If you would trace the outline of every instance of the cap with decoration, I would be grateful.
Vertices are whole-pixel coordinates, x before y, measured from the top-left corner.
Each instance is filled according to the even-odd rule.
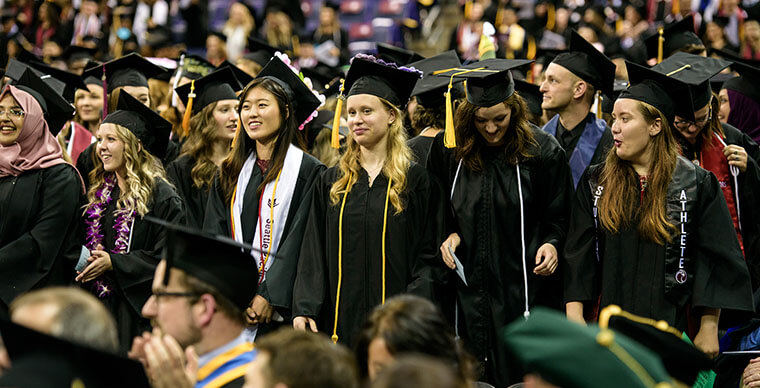
[[[509,349],[522,363],[527,372],[540,375],[542,379],[552,384],[565,387],[604,388],[612,386],[620,388],[666,388],[673,387],[672,381],[658,356],[650,350],[624,335],[608,329],[600,329],[594,325],[585,326],[567,320],[562,313],[543,308],[535,308],[527,320],[518,319],[503,330],[501,337]]]
[[[283,87],[288,95],[288,99],[293,105],[292,107],[296,121],[301,130],[311,117],[317,116],[315,112],[320,106],[322,102],[314,93],[304,81],[291,67],[281,60],[279,56],[274,56],[258,75],[257,79],[262,78],[271,79]]]

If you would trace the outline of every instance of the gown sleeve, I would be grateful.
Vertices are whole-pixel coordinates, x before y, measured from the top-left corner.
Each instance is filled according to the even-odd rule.
[[[121,254],[110,254],[114,275],[120,288],[136,309],[140,311],[150,292],[150,284],[165,244],[166,234],[165,228],[142,219],[139,224],[135,222],[134,228],[145,228],[142,234],[144,241],[131,241],[132,248],[129,253]],[[147,215],[176,224],[184,224],[184,211],[181,199],[165,181],[158,179],[156,184],[152,210]],[[138,231],[134,230],[133,235]]]
[[[290,310],[292,306],[293,290],[301,247],[312,201],[315,183],[320,174],[325,170],[325,166],[320,163],[311,167],[304,178],[304,195],[300,198],[293,200],[298,200],[300,204],[295,203],[291,205],[298,205],[289,229],[277,253],[276,257],[267,273],[266,278],[259,287],[258,294],[263,297],[274,307],[286,310]],[[281,316],[286,311],[280,311]],[[276,286],[269,287],[270,283]]]
[[[542,163],[538,177],[538,186],[535,190],[542,208],[541,213],[542,220],[540,232],[541,244],[551,243],[561,253],[566,237],[572,189],[572,176],[563,150],[553,137],[549,137],[542,148]]]
[[[409,271],[411,278],[407,288],[407,292],[424,297],[430,300],[435,300],[434,279],[440,279],[443,275],[440,273],[443,269],[438,247],[442,241],[443,230],[444,198],[439,187],[423,168],[419,167],[419,173],[423,175],[421,179],[421,187],[413,191],[415,199],[415,229],[422,232],[418,255],[416,260],[411,260]]]
[[[76,219],[81,197],[81,187],[78,176],[71,166],[52,166],[43,172],[42,182],[36,187],[42,191],[38,194],[29,193],[29,198],[38,197],[40,205],[34,221],[30,222],[32,228],[4,246],[0,247],[0,281],[7,285],[14,285],[18,292],[29,290],[50,271],[65,245],[72,242],[65,240],[72,235],[64,232],[69,228],[77,225]],[[15,295],[1,295],[8,304]],[[28,276],[24,274],[38,274],[38,276]]]
[[[91,158],[91,154],[93,150],[96,143],[93,143],[82,151],[78,157],[76,163],[76,168],[79,172],[84,182],[85,187],[89,187],[89,174],[93,167],[93,163]]]
[[[227,206],[221,184],[219,172],[216,172],[212,185],[210,189],[206,207],[206,211],[203,222],[203,230],[213,234],[231,237],[231,232],[229,226],[229,217],[228,213],[229,209]]]
[[[326,248],[326,240],[328,236],[326,217],[326,209],[329,203],[329,178],[331,170],[327,170],[316,180],[303,236],[293,291],[293,317],[300,316],[305,316],[316,319],[319,315],[327,292],[328,282],[326,260],[325,256]]]
[[[579,181],[572,203],[567,239],[564,249],[564,260],[561,260],[564,276],[564,299],[565,303],[574,301],[585,302],[596,300],[599,292],[597,287],[598,267],[596,263],[596,229],[593,216],[592,194],[589,185],[589,171],[588,168]]]
[[[699,195],[697,206],[698,225],[695,238],[696,245],[693,250],[695,257],[695,280],[693,286],[692,306],[699,307],[753,311],[752,292],[748,270],[743,258],[725,200],[716,177],[711,172],[699,171],[698,179]]]

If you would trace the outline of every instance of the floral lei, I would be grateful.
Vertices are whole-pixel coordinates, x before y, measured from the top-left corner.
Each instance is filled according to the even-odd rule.
[[[108,206],[112,200],[111,194],[116,184],[115,174],[106,174],[104,177],[104,183],[95,194],[96,201],[89,206],[85,213],[86,217],[85,222],[87,226],[86,247],[91,250],[102,244],[103,238],[101,220]],[[116,216],[113,227],[116,232],[116,237],[113,248],[109,251],[115,254],[119,254],[127,252],[129,245],[130,234],[136,212],[132,209],[117,209],[114,214]],[[110,286],[105,278],[95,280],[93,284],[93,289],[99,298],[107,298],[111,293],[113,288]]]

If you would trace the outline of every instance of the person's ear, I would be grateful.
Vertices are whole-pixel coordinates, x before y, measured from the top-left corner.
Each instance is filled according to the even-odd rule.
[[[397,115],[395,110],[391,109],[389,109],[389,118],[388,125],[391,125],[397,119]]]
[[[217,310],[216,305],[217,304],[215,298],[210,294],[202,294],[199,298],[197,302],[193,306],[193,312],[197,323],[199,327],[205,327],[211,320],[214,314]]]
[[[649,133],[650,137],[653,137],[657,135],[661,132],[662,128],[662,122],[660,118],[657,118],[650,124],[649,129]]]

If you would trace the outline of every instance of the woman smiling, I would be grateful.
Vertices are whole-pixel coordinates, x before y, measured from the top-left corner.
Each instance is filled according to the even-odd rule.
[[[294,327],[301,330],[323,331],[332,335],[333,341],[351,344],[358,334],[365,316],[376,306],[395,294],[410,292],[431,298],[432,285],[429,268],[434,262],[438,237],[434,227],[443,214],[438,209],[437,190],[424,168],[413,162],[411,151],[407,145],[401,110],[406,104],[420,73],[416,70],[389,65],[370,56],[355,56],[345,81],[349,135],[346,139],[346,148],[338,166],[328,169],[317,181],[303,241],[294,291]],[[334,125],[333,146],[337,146],[338,134]]]
[[[164,246],[165,231],[156,224],[148,222],[143,218],[150,216],[176,223],[183,222],[184,212],[181,200],[167,181],[159,159],[153,155],[165,152],[171,124],[126,92],[120,92],[118,109],[106,117],[96,133],[97,140],[95,165],[89,176],[91,184],[83,216],[85,244],[90,256],[83,256],[77,266],[76,280],[104,302],[116,319],[121,349],[126,350],[134,337],[149,329],[149,322],[141,317],[140,312],[151,293],[152,277]]]
[[[238,242],[250,244],[266,254],[252,253],[259,266],[260,278],[251,280],[259,283],[259,293],[248,308],[249,338],[255,338],[260,332],[272,330],[290,314],[293,282],[306,208],[302,203],[309,203],[313,182],[324,168],[319,161],[299,149],[296,145],[297,131],[314,116],[320,100],[286,62],[274,56],[254,80],[241,92],[237,111],[241,125],[232,144],[232,150],[222,163],[219,175],[215,178],[209,197],[204,224],[204,230],[234,238]]]

